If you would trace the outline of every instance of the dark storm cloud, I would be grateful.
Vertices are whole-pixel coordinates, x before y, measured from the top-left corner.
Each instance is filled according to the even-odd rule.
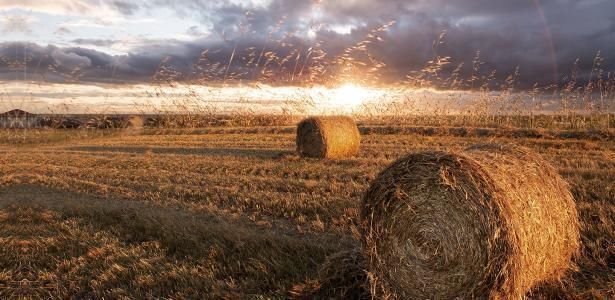
[[[232,41],[219,41],[213,42],[203,39],[190,42],[175,40],[142,40],[140,46],[135,47],[131,53],[124,55],[110,55],[103,52],[82,47],[58,47],[53,45],[43,46],[31,43],[4,43],[0,44],[0,80],[23,79],[24,63],[30,79],[44,79],[56,82],[69,81],[129,83],[149,82],[174,78],[181,80],[207,78],[216,81],[224,79],[251,79],[248,73],[254,69],[247,66],[244,55],[248,47],[263,47],[263,42],[258,39],[246,39],[236,43]],[[103,45],[106,41],[90,40],[77,40],[72,42],[87,45],[98,44]],[[236,48],[236,57],[227,70],[230,54]],[[277,54],[282,55],[288,54],[289,50],[278,49]],[[243,77],[236,75],[240,73],[245,75]],[[203,54],[207,49],[207,55]]]
[[[229,72],[249,71],[250,67],[242,67],[246,49],[252,47],[257,54],[263,49],[275,52],[279,58],[301,50],[301,59],[307,55],[306,49],[320,41],[328,59],[332,60],[350,46],[364,39],[375,28],[392,20],[397,22],[386,32],[378,33],[385,40],[368,45],[370,54],[388,65],[381,71],[384,78],[393,81],[400,80],[413,71],[419,70],[435,55],[432,43],[442,31],[447,31],[446,42],[437,49],[437,55],[452,57],[453,65],[465,62],[464,75],[469,76],[472,59],[480,49],[483,76],[495,70],[501,80],[519,67],[522,81],[528,86],[535,82],[546,84],[562,79],[569,72],[576,58],[581,58],[581,71],[587,73],[598,50],[606,60],[603,69],[615,70],[615,0],[529,0],[507,1],[479,0],[382,0],[324,1],[308,0],[274,0],[255,3],[244,1],[163,0],[143,1],[103,1],[123,14],[128,15],[162,6],[176,11],[179,17],[194,19],[202,24],[185,30],[195,41],[166,40],[142,40],[128,55],[112,56],[97,51],[80,48],[70,48],[41,51],[49,55],[57,50],[61,61],[68,59],[81,62],[83,77],[92,80],[105,80],[112,74],[121,80],[134,81],[150,80],[161,66],[183,74],[181,78],[188,78],[201,70],[195,65],[204,50],[209,50],[206,61],[210,65],[220,64],[217,70],[209,70],[220,77]],[[113,40],[79,39],[72,43],[85,47],[101,47],[113,45]],[[234,49],[237,53],[228,72],[222,69],[229,61]],[[282,38],[293,47],[278,47]],[[316,32],[310,39],[306,34],[310,28]],[[200,33],[213,32],[207,39]],[[341,28],[348,28],[351,32],[342,32]],[[242,79],[251,79],[252,75],[247,75]]]
[[[79,54],[72,52],[66,52],[60,49],[57,49],[51,52],[51,56],[57,66],[68,69],[86,68],[91,66],[91,61],[88,57],[79,55]]]
[[[518,65],[524,81],[529,84],[535,81],[549,83],[566,75],[576,59],[580,57],[582,70],[588,70],[597,51],[601,51],[606,60],[605,69],[615,70],[615,0],[531,0],[509,1],[475,0],[448,1],[398,0],[376,1],[367,0],[345,1],[324,1],[320,2],[320,21],[324,26],[315,39],[322,40],[327,51],[333,54],[364,38],[370,29],[392,20],[398,21],[386,34],[386,42],[374,44],[370,50],[388,64],[387,73],[392,79],[404,77],[408,72],[422,68],[427,60],[433,57],[432,41],[444,30],[448,32],[446,43],[440,47],[438,54],[451,56],[456,63],[464,61],[468,67],[477,51],[481,51],[482,68],[485,74],[495,69],[501,78],[513,72]],[[315,1],[283,0],[274,0],[265,8],[255,8],[235,4],[218,7],[216,24],[221,28],[229,28],[239,23],[243,12],[251,10],[250,21],[255,35],[264,38],[277,21],[285,18],[284,30],[291,32],[305,28],[305,12],[311,10]],[[208,16],[202,1],[184,1],[183,7],[203,8],[194,10],[205,20]],[[336,25],[355,25],[351,35],[342,35],[326,29]]]
[[[85,59],[89,60],[90,64],[88,65],[94,68],[103,68],[113,63],[115,59],[113,56],[95,50],[84,48],[77,48],[74,47],[70,48],[64,48],[60,50],[55,51],[62,51],[69,54],[76,55]]]
[[[615,21],[615,2],[607,0],[585,1],[550,0],[535,2],[531,0],[515,1],[470,0],[456,1],[401,1],[361,1],[349,2],[343,1],[327,2],[323,4],[327,13],[328,22],[357,22],[362,20],[368,23],[375,21],[383,22],[389,19],[398,20],[397,24],[387,35],[387,42],[377,46],[377,53],[383,54],[390,66],[397,66],[395,72],[403,74],[406,70],[420,68],[433,54],[431,43],[441,30],[447,30],[447,40],[440,50],[440,55],[451,55],[455,61],[464,61],[469,64],[476,51],[480,49],[485,69],[495,69],[503,76],[511,73],[519,65],[523,77],[528,83],[533,81],[550,82],[554,76],[562,77],[577,57],[582,58],[586,70],[597,51],[601,50],[611,70],[615,65],[615,32],[613,28]]]
[[[70,42],[80,45],[89,46],[94,46],[103,47],[110,46],[116,43],[117,41],[109,39],[75,39]]]
[[[27,73],[27,77],[31,80],[45,80],[53,82],[71,81],[112,82],[138,82],[147,80],[154,72],[161,59],[159,55],[148,60],[145,55],[128,55],[114,56],[95,50],[84,48],[74,47],[62,48],[51,45],[45,47],[31,43],[1,43],[0,48],[0,80],[23,80],[24,69]]]

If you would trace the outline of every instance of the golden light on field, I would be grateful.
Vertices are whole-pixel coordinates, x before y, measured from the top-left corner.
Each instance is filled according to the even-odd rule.
[[[371,91],[368,89],[353,83],[347,83],[332,90],[332,99],[335,105],[338,105],[342,107],[353,107],[360,106],[366,100],[370,97]]]

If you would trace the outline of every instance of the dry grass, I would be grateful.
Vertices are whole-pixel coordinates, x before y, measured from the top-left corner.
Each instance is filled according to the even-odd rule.
[[[0,143],[0,224],[3,243],[0,278],[0,295],[7,297],[69,296],[117,298],[123,296],[139,298],[151,296],[183,298],[207,291],[205,298],[286,298],[294,287],[310,284],[322,286],[342,285],[326,289],[352,295],[361,286],[352,280],[318,280],[326,256],[359,248],[358,220],[362,195],[379,171],[403,154],[411,151],[430,150],[458,151],[487,139],[496,142],[515,142],[539,152],[571,186],[581,221],[581,254],[575,261],[579,270],[566,275],[561,282],[541,286],[530,292],[534,298],[552,298],[563,295],[573,298],[609,297],[614,295],[615,223],[615,191],[612,184],[615,180],[615,145],[612,140],[549,139],[495,135],[487,136],[423,135],[419,133],[381,134],[377,132],[362,136],[362,149],[355,158],[335,161],[304,160],[295,154],[295,133],[283,127],[208,129],[131,134],[117,133],[71,137],[69,132],[44,133],[62,135],[60,139],[40,139],[23,132],[24,146],[14,145],[6,140]]]
[[[316,279],[293,286],[289,292],[289,297],[293,299],[331,299],[335,298],[344,299],[372,299],[369,281],[364,259],[363,254],[359,249],[354,249],[339,252],[326,257],[319,271]]]

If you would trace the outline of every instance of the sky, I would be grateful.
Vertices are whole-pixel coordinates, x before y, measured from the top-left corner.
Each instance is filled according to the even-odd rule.
[[[615,1],[611,0],[363,0],[231,0],[225,1],[193,0],[0,0],[0,82],[31,82],[68,85],[127,84],[131,85],[182,82],[203,85],[260,83],[273,86],[342,85],[351,82],[363,85],[397,85],[410,83],[409,78],[423,78],[443,88],[457,69],[462,78],[486,78],[491,74],[501,82],[514,73],[520,88],[531,88],[534,83],[545,85],[565,82],[575,68],[580,78],[589,78],[596,53],[600,52],[600,68],[608,72],[615,69]],[[429,61],[443,62],[442,68],[433,73],[420,72],[429,66]]]
[[[365,60],[365,52],[371,55],[369,63],[381,62],[383,66],[377,73],[381,81],[396,81],[421,68],[436,55],[450,56],[454,64],[465,62],[466,72],[470,72],[472,59],[479,50],[483,72],[497,71],[498,76],[506,76],[518,67],[525,82],[552,82],[566,76],[576,59],[580,58],[584,69],[588,70],[597,51],[601,51],[606,67],[612,67],[615,60],[615,0],[529,0],[507,1],[477,0],[383,0],[379,1],[361,0],[335,1],[319,0],[241,0],[219,1],[195,0],[62,0],[48,1],[26,0],[1,0],[0,5],[0,55],[18,61],[26,56],[27,66],[39,71],[52,64],[61,76],[55,77],[50,72],[46,80],[58,81],[67,80],[65,74],[79,68],[76,80],[108,82],[150,81],[163,62],[164,66],[186,78],[195,73],[195,66],[204,50],[208,50],[207,65],[220,63],[223,70],[208,77],[249,80],[259,77],[266,59],[250,75],[251,67],[245,67],[249,48],[258,56],[262,52],[273,52],[280,58],[291,56],[284,67],[271,67],[278,77],[281,72],[299,74],[291,62],[298,61],[301,67],[308,59],[309,49],[320,48],[325,52],[330,74],[356,71],[330,66],[348,48],[365,39],[372,30],[393,21],[391,26],[377,35],[364,51],[355,51],[350,55],[358,61]],[[2,79],[21,78],[14,64],[6,63],[2,67]],[[442,31],[446,31],[445,41],[434,51],[433,42]],[[293,84],[287,77],[275,79],[284,84]],[[223,68],[231,61],[229,71]],[[358,74],[343,74],[352,77]]]

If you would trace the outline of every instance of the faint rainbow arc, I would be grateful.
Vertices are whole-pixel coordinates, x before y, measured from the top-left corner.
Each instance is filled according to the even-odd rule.
[[[559,77],[556,54],[554,45],[551,31],[546,18],[544,12],[543,8],[539,0],[532,0],[533,3],[539,15],[544,26],[544,31],[546,42],[550,52],[552,66],[553,78],[553,83],[557,84],[559,80],[558,79]]]

